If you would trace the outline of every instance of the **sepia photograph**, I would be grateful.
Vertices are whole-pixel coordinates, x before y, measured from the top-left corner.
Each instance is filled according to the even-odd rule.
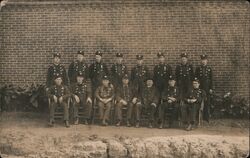
[[[249,85],[250,81],[250,3],[246,0],[0,0],[0,158],[245,158],[249,157],[249,138],[250,116],[249,112],[250,89]]]

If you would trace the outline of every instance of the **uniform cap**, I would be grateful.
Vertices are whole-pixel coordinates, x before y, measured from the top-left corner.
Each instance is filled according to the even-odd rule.
[[[77,50],[77,54],[80,54],[84,56],[84,51],[79,50],[78,52]]]
[[[53,52],[53,56],[54,58],[57,57],[61,58],[61,56],[59,52],[55,52],[54,54]]]
[[[175,80],[175,77],[172,75],[170,75],[168,79],[171,80]]]
[[[193,82],[198,82],[199,84],[199,80],[196,76],[193,80]]]
[[[136,59],[138,60],[142,60],[143,59],[143,55],[136,55]]]
[[[123,54],[121,53],[116,53],[116,57],[123,57]]]
[[[165,56],[162,52],[158,52],[157,55],[158,59],[160,57],[164,57]]]
[[[77,76],[82,77],[84,77],[84,73],[81,71],[80,70],[77,74]]]
[[[102,79],[105,80],[109,80],[109,77],[106,75],[104,75]]]
[[[100,51],[96,51],[95,55],[103,56],[102,55],[102,53]]]
[[[205,54],[203,54],[200,56],[201,60],[206,59],[209,57]]]
[[[186,57],[187,59],[188,55],[187,53],[182,53],[181,52],[180,57]]]
[[[124,74],[123,77],[123,79],[129,79],[129,78],[128,74]]]

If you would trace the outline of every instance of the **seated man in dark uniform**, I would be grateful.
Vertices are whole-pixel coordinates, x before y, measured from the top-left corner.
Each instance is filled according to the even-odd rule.
[[[92,92],[91,94],[91,89],[90,85],[87,84],[85,78],[84,79],[85,75],[83,72],[78,72],[78,74],[76,78],[77,82],[71,86],[71,90],[73,97],[73,101],[74,117],[75,121],[74,123],[76,126],[79,122],[79,115],[78,117],[79,106],[83,106],[84,107],[85,115],[85,124],[88,124],[88,121],[90,118],[92,106],[92,102],[91,98]]]
[[[159,113],[160,121],[160,127],[158,128],[163,128],[163,125],[166,111],[170,112],[171,114],[170,118],[169,119],[169,126],[170,128],[172,124],[174,119],[178,116],[179,103],[179,91],[175,84],[176,83],[175,79],[171,74],[168,79],[168,87],[163,91],[162,98],[162,103],[160,107]]]
[[[141,108],[135,110],[138,111],[139,111],[139,118],[137,118],[137,122],[136,127],[139,127],[139,121],[142,107],[145,112],[149,112],[149,128],[152,128],[152,124],[154,120],[154,116],[156,111],[157,106],[159,102],[159,93],[154,85],[153,80],[153,78],[149,77],[148,77],[146,81],[146,83],[143,87],[141,95],[141,101],[142,105]]]
[[[97,100],[97,102],[99,109],[100,118],[102,121],[102,125],[104,125],[105,126],[109,124],[105,121],[109,120],[110,111],[114,97],[114,88],[112,84],[110,82],[109,78],[105,75],[102,80],[102,84],[97,88],[95,92],[95,96]]]
[[[182,115],[184,126],[185,124],[187,125],[186,130],[189,131],[193,129],[194,124],[197,117],[197,114],[198,110],[202,110],[203,106],[201,106],[202,102],[204,102],[205,98],[206,98],[206,94],[204,90],[200,89],[199,86],[200,84],[198,79],[196,78],[194,78],[193,82],[193,86],[191,90],[188,93],[184,99],[184,103],[181,110],[182,110]]]
[[[125,106],[127,106],[127,126],[130,127],[131,125],[130,126],[132,112],[134,105],[133,100],[137,99],[136,98],[132,84],[129,83],[129,78],[127,74],[125,74],[122,78],[122,85],[118,87],[117,86],[116,97],[116,102],[117,100],[116,109],[116,114],[118,122],[117,122],[116,126],[120,126],[122,119],[122,108]]]
[[[69,127],[69,111],[68,100],[70,96],[70,92],[67,87],[62,84],[62,78],[59,74],[57,77],[56,75],[54,82],[55,80],[55,85],[49,88],[48,92],[48,96],[50,100],[49,110],[50,112],[50,117],[49,126],[53,126],[54,124],[54,113],[57,106],[62,106],[64,111],[64,120],[66,127]]]

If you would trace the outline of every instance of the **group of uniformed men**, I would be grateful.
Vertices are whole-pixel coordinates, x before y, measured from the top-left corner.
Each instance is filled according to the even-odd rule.
[[[164,54],[160,52],[156,54],[159,60],[159,64],[154,67],[153,75],[150,75],[149,69],[143,62],[143,55],[136,55],[137,62],[136,66],[132,68],[130,76],[127,67],[124,63],[124,58],[122,53],[116,53],[116,63],[112,65],[110,72],[107,66],[102,60],[103,53],[98,50],[95,54],[95,62],[88,66],[85,61],[83,51],[77,51],[77,59],[70,64],[67,73],[65,68],[60,62],[61,55],[58,53],[53,54],[53,65],[49,66],[47,77],[47,92],[49,99],[50,118],[49,123],[50,127],[54,125],[54,114],[56,106],[61,105],[64,109],[64,119],[66,127],[69,127],[69,98],[73,101],[74,121],[74,125],[79,123],[78,109],[81,105],[86,113],[84,124],[88,124],[91,117],[91,113],[93,106],[98,105],[98,109],[102,125],[108,125],[112,104],[115,108],[116,126],[120,126],[123,119],[123,110],[125,106],[127,110],[126,121],[126,126],[131,126],[133,117],[136,127],[139,127],[142,114],[148,114],[148,124],[151,129],[157,112],[159,119],[159,128],[163,128],[166,111],[170,112],[169,125],[171,127],[173,120],[178,119],[182,122],[186,130],[191,130],[195,125],[199,111],[202,111],[203,117],[208,120],[209,116],[209,95],[205,95],[212,92],[212,69],[207,65],[208,59],[207,55],[201,55],[201,65],[197,67],[194,72],[193,67],[188,61],[188,57],[187,53],[180,54],[181,62],[176,68],[174,74],[170,65],[166,63]],[[88,84],[87,80],[91,80],[91,84]]]

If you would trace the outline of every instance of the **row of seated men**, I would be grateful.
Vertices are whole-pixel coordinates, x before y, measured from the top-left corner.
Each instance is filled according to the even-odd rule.
[[[172,74],[170,66],[165,61],[165,57],[163,53],[158,53],[159,64],[155,66],[153,78],[151,77],[147,67],[143,63],[143,55],[137,55],[137,65],[132,70],[129,78],[127,68],[123,63],[123,55],[119,53],[116,54],[117,59],[117,63],[113,64],[111,69],[111,73],[109,74],[107,67],[102,61],[102,53],[98,51],[96,53],[96,61],[89,67],[84,61],[84,52],[80,51],[77,54],[77,60],[70,64],[68,72],[70,83],[68,82],[65,68],[60,62],[61,57],[59,53],[54,54],[53,65],[49,67],[47,79],[48,94],[53,105],[66,101],[69,96],[73,97],[74,105],[85,102],[88,103],[84,106],[89,106],[91,110],[95,100],[99,106],[100,115],[103,125],[107,125],[107,121],[109,118],[111,104],[115,99],[116,107],[128,106],[127,121],[127,125],[130,126],[131,115],[134,114],[136,119],[136,127],[139,127],[140,121],[141,107],[148,107],[151,112],[149,124],[149,127],[152,127],[153,118],[156,108],[158,108],[160,119],[163,123],[164,107],[164,102],[172,102],[179,105],[181,104],[181,108],[177,108],[181,113],[182,118],[186,118],[187,113],[195,119],[194,111],[197,111],[197,106],[191,111],[189,104],[195,104],[200,105],[200,96],[205,102],[205,109],[209,106],[208,97],[204,97],[206,93],[211,93],[212,89],[212,68],[207,66],[207,55],[201,55],[202,65],[196,68],[195,77],[194,76],[193,68],[191,64],[187,62],[188,57],[186,53],[181,53],[181,64],[176,67],[175,79],[172,79],[174,75]],[[125,78],[132,88],[128,98],[122,99],[119,95],[120,88],[124,94],[126,90],[123,89]],[[64,92],[68,91],[66,96],[57,98],[53,95],[53,91],[58,92],[57,80],[61,80]],[[169,95],[170,92],[165,93],[171,87],[170,83],[175,82],[174,86],[179,88],[173,91],[176,93],[176,98],[168,100],[165,95]],[[188,119],[183,119],[183,122],[189,131],[194,123],[195,122]],[[89,77],[91,81],[91,86],[86,84],[79,84],[78,81],[81,77],[85,82]],[[117,125],[120,125],[121,121],[121,108],[116,108],[118,118]],[[67,110],[65,110],[65,123],[67,127],[69,126],[68,119]],[[75,108],[75,123],[78,124],[77,108]],[[50,125],[53,125],[53,107],[51,113]],[[74,95],[74,92],[83,94],[84,98]],[[152,86],[154,90],[148,89]],[[161,123],[160,128],[164,125]],[[194,88],[198,83],[198,87]],[[69,86],[71,90],[67,90]],[[81,88],[82,92],[78,92]],[[67,105],[66,102],[62,104]]]
[[[180,111],[181,112],[182,120],[185,125],[187,125],[186,129],[190,131],[193,127],[197,117],[197,112],[203,108],[201,103],[205,98],[205,92],[199,88],[199,81],[196,77],[193,81],[193,88],[188,93],[184,99],[184,104],[180,107],[179,91],[175,84],[176,82],[174,77],[170,76],[167,89],[165,89],[159,103],[159,94],[153,83],[152,77],[147,79],[141,94],[136,93],[136,91],[133,86],[129,83],[129,79],[128,75],[124,75],[122,79],[122,86],[115,88],[110,82],[108,76],[103,76],[102,83],[95,91],[95,96],[103,125],[108,125],[108,121],[110,118],[110,109],[115,101],[115,106],[117,125],[119,127],[123,118],[122,112],[123,106],[127,106],[126,125],[131,127],[131,119],[133,114],[136,121],[136,127],[139,127],[142,111],[149,113],[148,119],[149,127],[152,128],[153,123],[155,120],[155,115],[157,107],[159,107],[159,115],[160,123],[159,128],[163,128],[163,123],[165,118],[166,110],[170,108],[171,110],[171,116],[169,122],[170,126]],[[77,83],[68,88],[62,84],[62,78],[60,75],[55,78],[55,85],[50,88],[48,94],[51,102],[50,107],[50,120],[49,125],[53,127],[54,121],[54,114],[56,106],[61,105],[64,110],[64,119],[66,127],[69,127],[69,107],[68,100],[71,96],[73,100],[74,124],[79,124],[79,119],[78,112],[79,106],[83,106],[86,111],[86,116],[85,125],[91,116],[92,105],[91,92],[91,87],[86,82],[81,72],[77,76]]]

